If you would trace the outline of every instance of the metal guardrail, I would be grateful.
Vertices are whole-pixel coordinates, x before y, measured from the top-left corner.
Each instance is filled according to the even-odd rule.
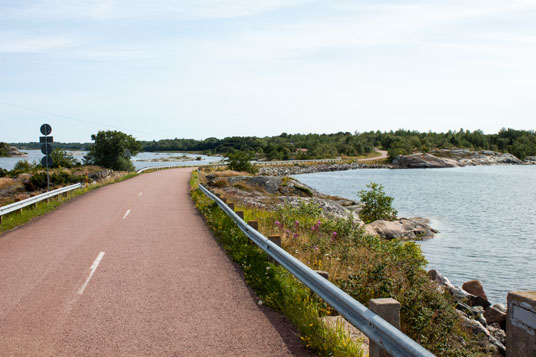
[[[18,210],[44,200],[82,187],[81,183],[68,186],[58,189],[47,192],[24,200],[0,207],[0,217],[4,215]]]
[[[138,174],[145,172],[143,171],[153,170],[166,169],[180,167],[184,167],[184,165],[180,165],[176,164],[178,165],[167,165],[161,166],[147,167],[140,169],[135,172]]]
[[[415,356],[428,357],[434,355],[396,328],[391,325],[372,311],[368,309],[336,286],[268,239],[250,226],[220,199],[202,185],[198,185],[202,192],[218,204],[223,211],[229,216],[248,237],[282,266],[339,312],[346,319],[369,337],[373,341],[393,356]]]

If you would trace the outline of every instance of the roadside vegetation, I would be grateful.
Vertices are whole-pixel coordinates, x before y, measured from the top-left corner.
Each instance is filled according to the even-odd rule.
[[[478,356],[487,353],[478,346],[478,338],[463,330],[451,294],[438,291],[437,287],[428,277],[425,269],[426,261],[417,243],[397,240],[386,240],[368,234],[351,219],[326,219],[321,213],[321,208],[313,203],[302,202],[298,205],[285,204],[275,209],[261,209],[236,202],[235,209],[245,211],[245,220],[258,220],[259,231],[266,236],[276,234],[281,236],[283,248],[313,269],[328,272],[331,281],[366,306],[371,298],[393,298],[401,302],[401,327],[403,332],[438,356]],[[252,249],[233,222],[213,203],[193,186],[192,195],[194,201],[216,235],[225,240],[224,245],[233,259],[242,265],[247,275],[251,263],[242,255],[243,249]],[[375,214],[369,217],[392,217],[394,213],[391,202],[379,185],[369,185],[369,190],[359,194],[366,199],[364,208]],[[275,289],[271,284],[265,285],[253,280],[253,285],[260,297],[267,293],[264,289]],[[234,202],[238,201],[220,185],[211,189]],[[322,307],[315,319],[334,311],[319,300],[314,301]],[[286,313],[279,301],[269,305]],[[305,338],[316,339],[310,336],[297,325]],[[274,297],[288,292],[273,290]],[[232,243],[232,248],[226,248],[227,240]],[[205,182],[202,174],[198,181]],[[223,175],[230,176],[231,172],[227,171]]]
[[[247,283],[252,287],[263,304],[280,311],[297,327],[301,334],[301,341],[307,347],[325,356],[364,356],[360,343],[352,340],[341,325],[334,329],[327,327],[319,318],[323,316],[329,316],[332,310],[283,268],[274,264],[262,250],[249,242],[249,238],[242,233],[231,219],[211,200],[204,195],[198,188],[198,179],[196,171],[190,180],[191,190],[191,196],[196,206],[203,215],[207,223],[231,258],[242,267]],[[248,211],[246,216],[253,220],[252,212]]]

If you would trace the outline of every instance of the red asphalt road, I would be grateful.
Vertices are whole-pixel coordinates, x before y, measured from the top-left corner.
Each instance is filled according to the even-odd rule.
[[[26,225],[0,236],[0,356],[11,356],[267,356],[310,355],[300,344],[294,330],[279,314],[257,304],[258,299],[247,289],[240,272],[219,246],[195,209],[188,195],[188,185],[191,169],[173,169],[147,174],[93,191]],[[97,266],[96,259],[103,256]]]

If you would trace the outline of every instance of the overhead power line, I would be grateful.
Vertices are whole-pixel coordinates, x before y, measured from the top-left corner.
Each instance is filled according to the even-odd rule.
[[[126,131],[134,132],[144,134],[157,135],[159,134],[137,130],[129,129],[114,125],[93,121],[86,120],[64,115],[54,113],[42,110],[32,108],[25,106],[20,105],[7,102],[0,100],[0,104],[6,105],[20,109],[33,112],[50,116],[54,116],[60,118],[84,123],[92,125],[99,126],[107,128],[112,128],[121,130]]]

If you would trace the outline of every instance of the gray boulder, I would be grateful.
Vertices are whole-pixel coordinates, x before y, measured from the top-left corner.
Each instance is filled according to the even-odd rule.
[[[264,190],[269,193],[273,194],[277,193],[282,182],[282,178],[275,176],[236,176],[230,177],[228,179],[229,184],[233,184],[243,180],[247,185],[255,186]]]
[[[386,239],[394,239],[398,238],[408,240],[431,238],[439,231],[432,228],[427,224],[425,219],[418,217],[410,219],[402,218],[394,221],[378,220],[368,224],[365,227],[366,231],[370,234],[379,236]]]

